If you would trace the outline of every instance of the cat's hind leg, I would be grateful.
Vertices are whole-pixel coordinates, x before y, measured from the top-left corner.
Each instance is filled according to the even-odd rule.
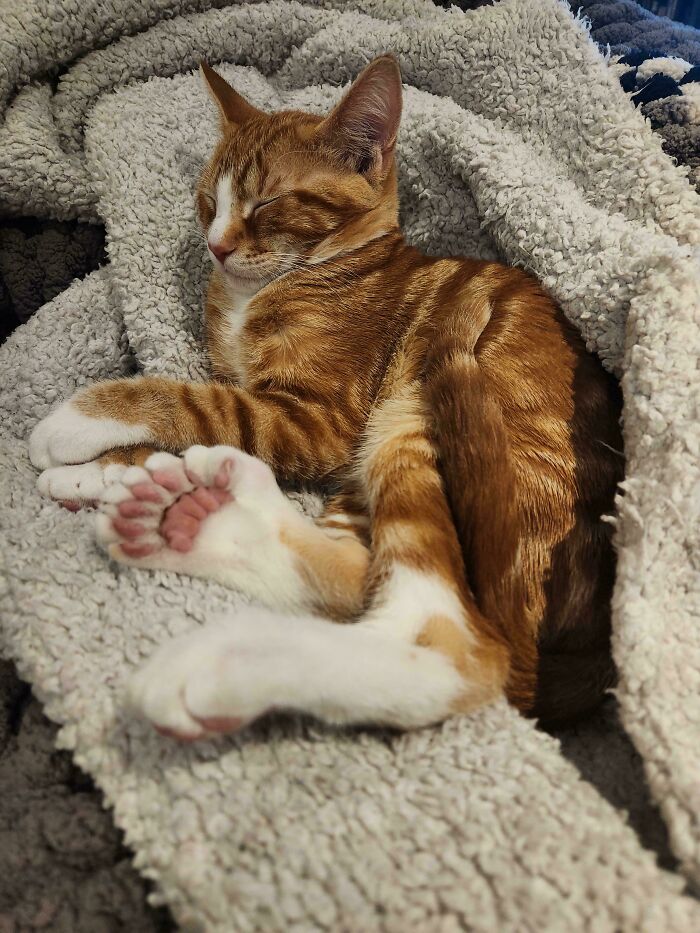
[[[162,645],[129,681],[128,694],[131,707],[163,733],[185,740],[238,729],[271,710],[291,710],[311,714],[330,724],[380,723],[407,728],[422,726],[443,719],[462,689],[462,676],[444,654],[368,628],[361,623],[339,626],[311,616],[290,617],[251,607],[235,617],[210,623]]]
[[[332,625],[311,616],[297,618],[251,613],[208,625],[161,647],[132,680],[130,694],[133,705],[162,731],[188,738],[237,728],[271,709],[292,709],[334,724],[376,723],[409,729],[437,723],[455,713],[470,711],[503,695],[509,664],[508,650],[492,625],[481,614],[467,584],[461,550],[437,465],[437,454],[429,438],[419,385],[414,385],[380,404],[370,420],[361,469],[372,517],[372,559],[367,577],[372,599],[367,613],[353,625]],[[328,522],[341,535],[349,519],[338,517]]]
[[[233,447],[196,447],[190,448],[181,459],[165,452],[152,455],[142,467],[129,468],[102,496],[96,525],[98,539],[114,560],[147,569],[161,569],[211,579],[240,590],[270,606],[295,611],[322,611],[334,618],[346,618],[359,608],[367,563],[367,551],[351,533],[333,537],[301,514],[280,490],[269,466]]]

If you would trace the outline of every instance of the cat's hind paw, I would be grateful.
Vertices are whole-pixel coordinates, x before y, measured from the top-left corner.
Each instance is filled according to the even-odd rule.
[[[151,556],[164,549],[168,544],[168,540],[162,533],[162,527],[172,506],[194,488],[187,476],[182,459],[165,452],[159,452],[151,455],[143,467],[138,466],[128,467],[117,480],[109,485],[103,493],[98,504],[99,513],[96,522],[97,541],[116,559],[128,561]]]
[[[196,446],[188,449],[182,458],[163,452],[152,454],[143,467],[130,467],[101,496],[96,527],[98,541],[115,560],[153,569],[167,569],[203,576],[213,576],[214,567],[221,569],[228,564],[233,572],[241,560],[249,564],[256,546],[270,534],[280,510],[291,509],[278,487],[271,471],[264,463],[234,448]],[[218,515],[215,524],[206,520]]]
[[[262,611],[251,610],[253,618],[233,620],[225,623],[212,623],[166,643],[132,676],[127,689],[127,705],[137,714],[146,718],[163,734],[185,741],[238,730],[266,712],[270,706],[270,693],[274,686],[274,671],[266,671],[266,650],[274,648],[274,634],[267,646],[259,630],[268,627],[270,623]],[[289,626],[275,620],[275,629],[283,629],[289,639]]]

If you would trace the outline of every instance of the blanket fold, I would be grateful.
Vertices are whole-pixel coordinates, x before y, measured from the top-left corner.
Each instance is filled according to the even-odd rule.
[[[177,3],[160,0],[111,6],[93,20],[62,18],[61,36],[42,46],[35,25],[49,0],[34,0],[12,20],[21,40],[0,89],[8,100],[21,79],[37,76],[10,101],[0,133],[0,201],[7,210],[104,221],[110,263],[49,302],[1,348],[0,517],[5,537],[2,644],[61,727],[61,742],[98,782],[136,854],[135,862],[184,928],[215,930],[679,930],[700,927],[700,907],[682,888],[700,878],[700,625],[700,422],[698,410],[700,198],[628,100],[578,20],[558,0],[508,0],[471,12],[443,11],[424,0],[353,0],[346,2]],[[295,719],[272,719],[233,739],[184,748],[159,737],[124,713],[121,690],[130,671],[164,639],[222,613],[246,613],[245,601],[216,584],[112,566],[95,547],[89,514],[72,515],[39,498],[25,448],[29,430],[52,406],[84,383],[138,371],[200,380],[208,375],[201,337],[201,301],[207,266],[191,200],[198,170],[216,138],[216,119],[195,69],[204,54],[243,93],[263,108],[298,107],[323,113],[371,56],[389,49],[397,52],[407,87],[399,150],[403,225],[410,240],[430,253],[479,255],[519,264],[539,275],[607,367],[622,377],[627,475],[616,518],[619,571],[614,600],[614,645],[623,722],[644,760],[647,781],[664,814],[681,872],[661,871],[617,810],[599,796],[560,754],[558,743],[502,704],[421,733],[398,736],[371,730],[336,731]],[[53,88],[44,73],[82,53]]]

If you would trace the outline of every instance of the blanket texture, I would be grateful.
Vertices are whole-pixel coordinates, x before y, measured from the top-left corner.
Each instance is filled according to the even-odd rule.
[[[700,32],[662,17],[654,16],[632,0],[580,0],[575,6],[590,21],[590,35],[609,56],[609,65],[619,77],[621,84],[663,140],[663,148],[677,163],[690,167],[689,177],[700,192]],[[37,217],[30,220],[9,217],[0,221],[0,341],[39,307],[68,285],[74,277],[86,275],[102,261],[104,230],[102,223],[82,221],[58,222]],[[24,45],[35,68],[42,73],[55,67],[47,44],[55,40],[32,29],[33,19],[24,15],[19,24],[15,20],[11,28],[14,35],[25,38]],[[18,74],[20,83],[34,71],[24,69],[14,56],[8,64],[12,74]],[[456,0],[457,7],[467,11],[490,3],[494,0]],[[34,55],[35,44],[26,42],[26,26],[36,42],[44,43],[44,57]],[[84,48],[78,44],[63,52],[78,57]],[[450,8],[452,0],[433,0],[435,5]],[[72,15],[69,10],[61,21],[67,23]],[[8,77],[3,96],[13,84]],[[71,36],[75,31],[64,25]],[[16,203],[9,213],[17,211]]]
[[[25,86],[12,98],[0,136],[0,197],[7,210],[105,222],[109,264],[46,304],[0,351],[2,394],[0,513],[5,538],[2,643],[61,728],[60,741],[103,789],[141,869],[182,926],[210,930],[694,929],[700,924],[700,906],[682,890],[700,879],[700,798],[698,794],[700,647],[698,350],[700,204],[684,169],[675,167],[614,78],[581,24],[557,0],[507,0],[469,13],[440,11],[424,0],[231,4],[168,2],[78,4],[32,0],[10,22],[6,100],[17,84],[88,51],[54,86],[47,77]],[[402,736],[367,730],[332,731],[302,720],[270,720],[227,742],[181,748],[124,715],[121,690],[128,673],[161,641],[220,612],[246,613],[240,597],[213,584],[111,566],[94,546],[90,514],[71,515],[38,498],[26,452],[27,432],[54,404],[88,381],[138,371],[194,378],[207,376],[200,336],[201,295],[206,266],[191,197],[198,169],[215,138],[215,119],[193,67],[205,55],[258,106],[325,110],[371,56],[389,49],[399,54],[406,84],[406,113],[399,143],[404,226],[411,241],[430,252],[492,256],[524,265],[541,277],[606,365],[623,378],[627,475],[616,518],[620,562],[614,609],[614,651],[620,671],[618,698],[624,724],[641,754],[649,785],[664,814],[680,872],[662,871],[617,810],[580,777],[554,740],[501,704],[433,730]]]
[[[612,0],[606,4],[594,0],[581,0],[580,8],[591,21],[591,35],[600,44],[608,47],[611,57],[611,66],[619,78],[622,86],[662,138],[664,150],[678,162],[690,167],[690,178],[700,192],[700,33],[692,28],[652,14],[629,0]]]

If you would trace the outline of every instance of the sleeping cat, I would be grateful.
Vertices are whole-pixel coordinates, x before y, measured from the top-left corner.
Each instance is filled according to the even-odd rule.
[[[237,728],[273,708],[300,710],[332,723],[379,723],[408,729],[434,723],[505,696],[524,713],[557,722],[589,710],[614,680],[609,648],[609,601],[615,571],[607,514],[622,473],[619,390],[536,280],[521,270],[465,258],[428,258],[407,244],[399,231],[395,149],[401,111],[401,78],[396,60],[387,54],[372,61],[326,118],[295,111],[265,114],[251,105],[205,64],[202,72],[220,113],[221,138],[198,186],[197,207],[213,264],[206,302],[206,333],[214,381],[202,384],[149,377],[102,382],[80,391],[37,426],[30,440],[30,459],[41,469],[40,488],[57,498],[80,500],[100,495],[97,535],[113,559],[136,567],[169,569],[234,586],[271,608],[212,623],[161,648],[131,682],[131,701],[162,731],[185,739]],[[276,480],[324,484],[334,491],[316,522],[299,513],[279,489]]]

